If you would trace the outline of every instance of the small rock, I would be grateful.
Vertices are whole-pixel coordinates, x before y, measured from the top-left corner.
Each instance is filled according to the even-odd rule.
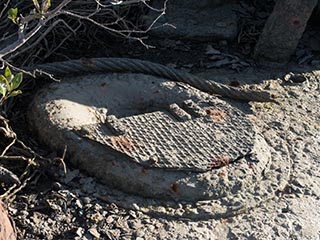
[[[307,79],[303,74],[299,74],[289,73],[290,74],[286,74],[284,77],[284,80],[288,82],[299,83],[301,83],[307,80]]]
[[[91,216],[91,220],[92,220],[96,223],[102,222],[101,221],[105,218],[98,212],[96,213]]]
[[[109,224],[113,222],[114,220],[114,219],[111,215],[106,218],[106,223]]]
[[[131,210],[129,212],[130,216],[134,217],[132,218],[137,218],[137,216],[135,212]]]
[[[83,200],[84,205],[85,204],[89,204],[91,201],[92,200],[88,197],[84,197]]]
[[[140,207],[135,203],[132,204],[133,209],[139,211],[140,209]]]
[[[53,182],[52,186],[54,190],[58,190],[62,189],[62,187],[61,183],[57,182]]]
[[[25,210],[21,210],[23,211],[20,211],[20,214],[25,217],[29,215],[29,212]]]
[[[77,236],[82,237],[84,232],[84,229],[80,227],[79,227],[76,232]]]
[[[153,232],[155,228],[155,226],[151,225],[149,225],[147,226],[148,232]]]
[[[75,203],[78,208],[82,209],[83,207],[83,206],[80,200],[78,198]]]
[[[92,236],[98,239],[100,238],[100,235],[96,228],[90,228],[88,231]]]
[[[144,236],[145,234],[145,232],[141,229],[140,229],[136,231],[135,234],[135,235],[138,239],[139,236],[140,238]]]
[[[160,213],[166,213],[166,209],[164,207],[160,206],[157,208],[157,211]]]

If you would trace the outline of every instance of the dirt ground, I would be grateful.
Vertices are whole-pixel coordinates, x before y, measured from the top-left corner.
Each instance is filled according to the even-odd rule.
[[[156,47],[148,50],[140,44],[128,42],[124,40],[114,42],[106,39],[103,46],[99,45],[92,49],[74,43],[70,49],[62,47],[60,51],[69,51],[70,58],[79,58],[79,49],[81,49],[81,57],[126,57],[143,59],[184,70],[215,81],[237,87],[250,84],[255,88],[270,90],[277,96],[277,102],[261,103],[256,102],[242,103],[228,99],[224,99],[244,112],[254,123],[260,136],[266,140],[271,154],[271,160],[263,174],[263,179],[259,187],[255,189],[257,194],[251,207],[227,217],[195,219],[177,218],[168,204],[159,205],[155,211],[147,207],[158,205],[154,200],[126,194],[103,185],[90,176],[68,163],[66,158],[67,173],[65,177],[63,171],[52,166],[52,171],[36,173],[25,188],[18,192],[14,200],[9,204],[8,209],[17,231],[18,239],[131,239],[218,239],[299,239],[320,240],[320,234],[320,59],[320,40],[318,32],[309,28],[304,35],[290,63],[285,66],[257,66],[251,57],[255,37],[232,43],[226,41],[208,42],[195,42],[180,40],[150,38],[150,43]],[[62,155],[41,144],[34,134],[29,131],[26,120],[27,107],[37,89],[43,87],[49,81],[40,81],[25,83],[22,96],[16,98],[14,107],[9,116],[12,125],[19,138],[44,156],[53,157]],[[256,19],[250,19],[243,31],[257,24]],[[198,209],[191,205],[190,210],[196,215]],[[57,56],[49,61],[66,60]],[[257,196],[266,193],[263,201]],[[237,201],[230,196],[227,201]]]
[[[258,84],[259,88],[270,90],[278,96],[276,103],[239,103],[227,100],[244,111],[255,123],[259,132],[265,139],[272,151],[272,160],[263,176],[267,184],[261,187],[266,189],[274,187],[279,189],[268,196],[268,200],[260,202],[254,207],[231,217],[201,220],[179,219],[155,216],[152,211],[148,213],[142,206],[143,199],[132,197],[137,203],[127,206],[125,201],[121,202],[127,195],[101,185],[92,178],[67,163],[68,174],[65,178],[62,172],[57,172],[53,176],[38,175],[20,192],[9,206],[10,215],[15,223],[19,239],[193,239],[320,239],[320,176],[319,172],[320,162],[320,108],[319,100],[320,80],[320,71],[310,63],[298,64],[295,58],[288,66],[275,68],[255,66],[253,61],[233,50],[233,46],[223,41],[215,44],[185,42],[174,40],[156,41],[157,49],[149,50],[128,44],[117,52],[109,53],[98,52],[95,56],[126,56],[145,59],[190,71],[201,76],[231,85]],[[225,64],[221,66],[213,65],[213,49],[218,50],[222,59],[227,59]],[[28,135],[27,142],[37,143],[36,137]],[[38,148],[50,154],[50,149],[43,147],[38,143]],[[161,210],[164,214],[169,210],[162,206]],[[100,196],[101,191],[105,192],[107,196]],[[22,136],[26,135],[20,130]],[[21,122],[21,118],[15,121]]]

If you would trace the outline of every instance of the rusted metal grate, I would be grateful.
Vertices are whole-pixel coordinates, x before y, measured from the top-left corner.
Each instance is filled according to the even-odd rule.
[[[204,101],[196,103],[196,111],[192,111],[190,102],[186,101],[178,107],[180,109],[179,113],[186,111],[190,113],[191,117],[179,119],[169,108],[158,111],[131,116],[118,119],[118,123],[127,130],[117,135],[104,123],[94,124],[81,126],[77,133],[85,137],[111,148],[128,156],[134,161],[144,166],[189,171],[206,171],[232,162],[250,153],[254,144],[254,138],[255,132],[253,126],[248,120],[243,113],[227,104],[223,104],[220,100],[215,102],[212,98],[209,103]],[[175,110],[177,106],[175,103]]]

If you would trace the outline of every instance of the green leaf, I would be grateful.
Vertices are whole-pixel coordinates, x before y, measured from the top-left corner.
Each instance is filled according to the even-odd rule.
[[[11,90],[13,90],[17,89],[20,85],[22,81],[23,77],[22,73],[18,73],[18,75],[17,73],[13,79],[12,78],[11,85]]]
[[[16,96],[22,93],[22,91],[20,90],[15,90],[17,91],[12,91],[8,96],[8,98]]]
[[[0,75],[0,84],[6,84],[7,82],[7,80],[4,75]]]
[[[4,74],[7,80],[10,81],[11,81],[13,77],[11,71],[9,67],[7,66],[5,69],[5,74]]]
[[[18,8],[10,8],[8,11],[8,18],[11,19],[15,24],[16,22],[16,21],[18,13]]]
[[[4,75],[0,75],[0,84],[4,85],[7,89],[9,85],[9,83],[7,79]]]
[[[5,84],[1,83],[0,86],[0,95],[1,93],[3,97],[6,95],[7,89]]]

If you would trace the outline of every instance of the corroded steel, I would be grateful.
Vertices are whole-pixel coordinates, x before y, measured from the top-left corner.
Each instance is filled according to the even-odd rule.
[[[151,62],[136,59],[122,58],[95,58],[89,59],[72,60],[45,64],[26,69],[34,71],[34,75],[40,75],[45,72],[56,77],[78,75],[83,74],[103,72],[105,73],[116,72],[127,73],[125,72],[136,73],[141,73],[166,78],[175,81],[186,83],[202,91],[208,92],[212,94],[217,94],[234,99],[248,101],[274,101],[275,96],[269,92],[261,90],[260,91],[238,88],[233,87],[210,80],[204,79],[184,71],[179,70],[163,65]]]
[[[157,111],[145,112],[140,114],[118,118],[113,115],[107,115],[104,122],[80,126],[76,132],[81,136],[92,140],[126,155],[136,162],[146,167],[151,167],[191,171],[205,171],[228,164],[250,153],[252,149],[255,136],[255,132],[252,125],[240,111],[232,107],[228,104],[216,98],[206,98],[194,92],[188,95],[183,95],[187,99],[179,98],[179,92],[185,90],[181,87],[174,85],[176,89],[174,90],[161,87],[153,90],[159,92],[157,97],[158,101],[154,100],[158,106]],[[172,96],[169,102],[167,98],[162,98],[158,95],[167,95],[166,91],[171,91]],[[125,95],[123,97],[135,99],[137,96]],[[140,108],[137,104],[136,108]]]

